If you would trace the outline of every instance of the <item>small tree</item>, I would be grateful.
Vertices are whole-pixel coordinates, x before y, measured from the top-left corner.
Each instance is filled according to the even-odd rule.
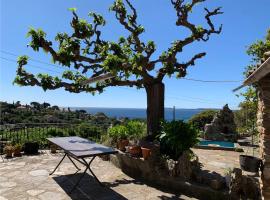
[[[211,123],[214,117],[217,113],[219,111],[215,110],[207,110],[203,111],[193,116],[192,117],[188,122],[194,127],[198,129],[199,130],[204,131],[204,129],[205,125]]]
[[[30,105],[35,109],[39,110],[41,108],[41,104],[37,102],[30,102]]]
[[[116,0],[111,7],[110,10],[114,12],[117,20],[130,34],[126,37],[120,37],[118,41],[106,41],[102,39],[101,34],[100,27],[105,25],[105,19],[100,15],[92,12],[88,15],[93,18],[92,24],[78,17],[74,8],[70,9],[74,15],[70,25],[73,29],[73,34],[62,33],[58,33],[55,38],[58,43],[58,49],[56,49],[52,42],[46,39],[46,33],[39,29],[29,29],[28,36],[32,38],[29,45],[35,51],[39,51],[40,48],[51,54],[53,61],[67,68],[61,77],[56,77],[46,74],[40,74],[34,75],[25,71],[24,67],[27,63],[27,56],[23,56],[19,57],[17,75],[15,83],[26,86],[40,86],[45,90],[49,89],[51,90],[62,88],[72,93],[89,92],[93,94],[97,92],[101,93],[106,87],[115,86],[125,86],[141,88],[145,88],[147,95],[147,129],[148,134],[153,135],[157,134],[160,128],[159,121],[164,118],[164,88],[163,79],[166,75],[170,77],[175,74],[178,78],[185,77],[188,67],[194,65],[196,60],[206,56],[205,52],[199,53],[193,56],[187,61],[179,61],[177,55],[182,52],[185,47],[197,41],[208,41],[211,34],[221,33],[222,25],[217,30],[211,20],[211,17],[222,13],[218,7],[212,11],[205,8],[206,13],[205,17],[208,28],[193,24],[190,20],[189,16],[196,5],[206,1],[207,0],[192,0],[189,4],[182,0],[170,0],[176,12],[176,26],[185,28],[190,31],[190,35],[182,39],[175,40],[170,47],[155,59],[151,57],[156,52],[156,44],[152,41],[145,42],[140,38],[145,29],[137,22],[137,12],[129,0]],[[115,77],[104,81],[99,81],[94,85],[85,85],[81,83],[88,79],[109,73]],[[91,77],[87,76],[86,72],[91,72]],[[76,72],[70,70],[70,68],[74,68]]]
[[[46,109],[50,107],[52,105],[48,104],[50,103],[44,102],[42,105],[43,108]]]

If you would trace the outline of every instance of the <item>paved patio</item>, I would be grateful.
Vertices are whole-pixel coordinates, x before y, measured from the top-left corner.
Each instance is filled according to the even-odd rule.
[[[239,155],[243,154],[252,155],[253,155],[253,153],[252,148],[246,147],[242,147],[244,151],[244,152],[227,151],[221,150],[216,150],[196,149],[192,149],[195,154],[199,157],[199,161],[203,164],[202,169],[207,171],[219,173],[219,174],[224,175],[227,169],[230,168],[236,168],[234,167],[240,168],[239,159]],[[259,156],[258,149],[258,148],[254,150],[254,156]],[[248,172],[243,172],[246,173]]]
[[[86,199],[91,200],[124,200],[128,199],[145,200],[153,200],[194,199],[183,195],[177,195],[168,193],[146,185],[127,176],[109,162],[104,161],[98,158],[93,163],[92,168],[98,177],[107,187],[101,187],[90,175],[86,175],[83,179],[78,188],[71,193],[68,193],[78,178],[79,173],[75,175],[70,175],[77,171],[76,169],[68,159],[66,158],[58,170],[51,176],[49,176],[49,172],[53,170],[61,158],[61,154],[55,154],[45,153],[37,156],[24,156],[20,158],[16,158],[5,162],[0,161],[0,200],[51,200],[63,200],[74,199],[82,200]]]
[[[78,188],[71,193],[69,192],[78,178],[80,172],[75,175],[76,169],[68,159],[66,158],[54,175],[49,176],[49,172],[53,170],[61,158],[62,154],[52,154],[45,151],[37,156],[25,156],[13,159],[3,162],[0,159],[0,200],[38,200],[58,200],[75,199],[82,200],[86,199],[95,200],[124,200],[128,199],[145,200],[152,200],[195,199],[182,195],[176,195],[151,187],[124,174],[121,170],[117,168],[109,162],[96,158],[91,166],[97,176],[107,187],[102,187],[88,174],[84,177]],[[195,149],[192,150],[198,155],[200,161],[203,165],[203,169],[211,172],[215,172],[223,175],[227,168],[239,167],[239,156],[241,153],[230,151]],[[78,166],[81,165],[77,162]]]

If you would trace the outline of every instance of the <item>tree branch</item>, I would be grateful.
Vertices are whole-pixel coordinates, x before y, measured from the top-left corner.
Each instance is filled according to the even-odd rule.
[[[211,20],[211,17],[217,15],[224,13],[220,11],[220,7],[210,11],[206,8],[205,9],[206,13],[205,18],[208,25],[209,29],[201,27],[202,26],[197,26],[189,21],[189,15],[192,11],[193,7],[202,2],[207,0],[193,0],[190,4],[188,3],[184,4],[184,0],[171,0],[171,2],[174,7],[176,11],[177,15],[176,26],[182,26],[190,30],[191,34],[187,37],[182,40],[176,40],[168,50],[164,52],[158,59],[151,62],[156,63],[161,62],[164,66],[158,70],[157,78],[160,80],[166,75],[163,74],[168,74],[170,75],[174,73],[173,66],[177,67],[177,70],[182,69],[183,64],[179,64],[176,57],[178,53],[182,52],[184,47],[196,41],[208,41],[211,34],[220,34],[222,30],[222,24],[217,30]],[[187,67],[193,64],[195,60],[191,60],[191,63],[187,65],[184,64],[184,66],[182,74],[186,74],[185,72]],[[197,56],[201,57],[202,54],[198,54],[193,57],[197,60]],[[203,57],[206,54],[204,53]]]
[[[17,77],[15,78],[14,83],[25,86],[38,86],[43,88],[43,90],[54,90],[59,88],[63,88],[67,91],[74,93],[86,92],[90,92],[94,94],[96,92],[103,92],[104,88],[112,86],[127,86],[131,87],[135,86],[139,88],[143,87],[143,83],[144,83],[143,79],[135,80],[134,81],[130,80],[119,80],[119,78],[114,78],[101,82],[97,82],[95,87],[88,85],[80,84],[84,81],[88,79],[88,78],[79,74],[75,74],[70,71],[65,71],[61,77],[67,80],[70,80],[71,82],[64,81],[58,77],[53,77],[46,74],[42,74],[34,75],[26,72],[23,66],[27,64],[27,57],[20,57],[18,61]],[[95,74],[92,77],[98,76],[98,74],[102,74],[104,71],[100,71]]]
[[[196,60],[201,58],[205,56],[206,54],[204,51],[203,53],[199,53],[192,57],[189,61],[184,63],[180,63],[176,62],[170,72],[170,74],[172,74],[176,72],[178,72],[177,78],[184,77],[186,76],[186,71],[189,66],[194,66]],[[157,78],[158,80],[162,80],[168,71],[167,72],[166,68],[161,68],[158,73]]]

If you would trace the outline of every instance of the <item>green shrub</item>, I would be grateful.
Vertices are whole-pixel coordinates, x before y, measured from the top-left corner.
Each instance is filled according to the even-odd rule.
[[[84,123],[83,123],[78,126],[79,131],[79,135],[84,138],[87,138],[95,140],[96,139],[100,137],[101,131],[99,128],[90,124]]]
[[[128,138],[131,139],[139,139],[143,138],[146,134],[146,124],[143,122],[132,120],[127,123],[126,127],[128,130]]]
[[[204,126],[207,124],[211,123],[211,121],[212,121],[214,117],[217,112],[216,110],[206,110],[204,111],[203,111],[195,115],[188,121],[191,125],[199,130],[204,130]]]
[[[109,129],[108,131],[108,135],[114,140],[123,139],[127,139],[129,134],[128,132],[128,128],[126,126],[122,125],[118,125],[116,126],[115,126]]]
[[[63,137],[64,135],[64,134],[61,130],[55,129],[50,129],[47,131],[47,135],[54,137]]]
[[[67,133],[69,137],[70,136],[76,136],[76,133],[74,129],[68,129]]]
[[[122,125],[117,125],[113,127],[108,130],[108,134],[113,140],[124,139],[141,139],[146,133],[146,127],[145,123],[133,120],[132,121],[128,121],[126,124]]]
[[[160,142],[160,149],[161,153],[166,155],[170,157],[172,159],[176,160],[181,156],[184,151],[188,150],[192,147],[198,143],[198,130],[191,126],[191,125],[180,120],[181,121],[162,122],[161,125],[161,133],[158,137]]]

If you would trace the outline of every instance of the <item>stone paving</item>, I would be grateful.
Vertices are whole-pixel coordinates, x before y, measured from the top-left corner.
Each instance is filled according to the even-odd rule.
[[[66,200],[70,199],[77,200],[82,200],[86,199],[91,200],[124,200],[128,199],[135,200],[159,200],[188,199],[195,199],[182,195],[176,195],[148,186],[141,182],[133,179],[123,173],[109,162],[101,160],[100,158],[95,159],[92,165],[92,169],[105,186],[106,187],[101,187],[89,174],[85,175],[78,188],[71,193],[70,191],[80,174],[80,172],[74,175],[76,169],[68,159],[66,158],[54,175],[49,176],[49,172],[53,170],[61,158],[62,154],[52,154],[45,152],[36,156],[25,156],[18,158],[2,161],[0,159],[0,200]]]
[[[121,170],[117,168],[109,162],[96,158],[91,167],[97,176],[106,187],[102,187],[88,174],[84,177],[77,190],[70,192],[74,184],[78,179],[80,172],[74,175],[76,169],[68,159],[66,158],[54,175],[49,176],[49,172],[52,171],[61,159],[62,154],[52,154],[44,150],[40,155],[34,156],[25,156],[18,158],[2,161],[0,159],[0,200],[52,200],[58,200],[75,199],[82,200],[86,199],[95,200],[124,200],[128,199],[145,200],[154,200],[195,199],[182,195],[176,195],[151,187],[124,174]],[[224,175],[227,168],[239,167],[239,156],[241,153],[230,151],[215,150],[193,149],[194,153],[197,154],[204,170],[211,172],[215,172]],[[78,167],[80,164],[77,161]]]
[[[202,168],[203,170],[207,170],[211,172],[215,172],[224,175],[228,168],[240,168],[239,159],[239,155],[243,154],[252,155],[253,153],[251,148],[242,147],[245,151],[240,153],[238,152],[232,151],[216,150],[196,149],[192,149],[195,154],[199,157],[199,161],[203,164]],[[255,156],[259,156],[257,150],[259,149],[255,149]]]

